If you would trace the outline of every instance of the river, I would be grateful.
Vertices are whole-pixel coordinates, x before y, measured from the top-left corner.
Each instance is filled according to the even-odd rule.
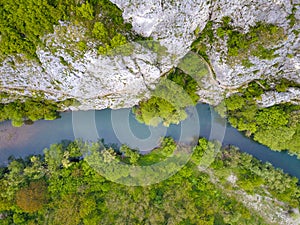
[[[76,138],[81,138],[85,140],[95,140],[102,137],[106,143],[115,143],[119,145],[131,139],[131,144],[136,141],[145,140],[149,140],[140,143],[146,148],[153,147],[161,135],[171,136],[176,140],[180,139],[183,131],[183,124],[175,125],[170,126],[167,130],[162,126],[156,128],[157,134],[152,136],[149,127],[137,122],[129,109],[122,109],[118,110],[104,109],[106,110],[94,111],[69,112],[61,113],[61,118],[53,121],[44,121],[46,120],[37,121],[31,125],[26,125],[19,128],[12,127],[10,121],[0,122],[0,164],[3,165],[7,164],[9,155],[17,157],[24,157],[33,154],[42,154],[44,149],[54,143],[58,143],[64,140],[73,140]],[[197,112],[197,119],[199,122],[199,136],[211,139],[218,139],[225,146],[230,144],[239,147],[242,151],[250,154],[264,162],[270,162],[275,168],[280,168],[285,172],[300,179],[300,161],[295,156],[291,156],[285,152],[276,152],[248,138],[225,122],[225,124],[217,114],[208,104],[198,104],[195,108]],[[122,136],[128,127],[135,136],[135,139],[130,136]],[[212,126],[214,130],[212,133]]]

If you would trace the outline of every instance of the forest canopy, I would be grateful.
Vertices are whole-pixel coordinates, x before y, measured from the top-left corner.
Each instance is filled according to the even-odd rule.
[[[162,182],[146,186],[127,186],[112,182],[99,174],[82,156],[84,150],[88,144],[78,140],[59,144],[54,144],[44,151],[45,155],[41,156],[31,156],[26,159],[11,159],[7,168],[0,169],[0,204],[1,224],[68,224],[72,225],[81,224],[164,224],[168,223],[183,224],[270,224],[270,219],[261,212],[249,209],[243,203],[243,196],[258,193],[263,196],[282,201],[285,207],[299,208],[300,201],[299,196],[300,190],[297,184],[298,180],[287,175],[268,164],[264,164],[247,154],[239,152],[235,147],[222,148],[221,151],[216,151],[221,145],[201,138],[189,162],[177,173]],[[123,145],[119,148],[113,148],[100,142],[92,144],[94,150],[99,152],[103,157],[110,155],[112,160],[119,160],[126,164],[136,165],[149,165],[165,160],[173,154],[176,144],[171,138],[165,138],[160,147],[145,155],[141,155],[135,150]],[[229,182],[228,177],[235,177],[234,183]],[[205,170],[201,169],[204,165],[209,166]],[[120,171],[121,176],[127,176],[122,171]],[[238,195],[242,191],[244,195]]]

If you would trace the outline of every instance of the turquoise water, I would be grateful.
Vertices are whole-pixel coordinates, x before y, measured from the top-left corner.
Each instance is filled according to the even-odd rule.
[[[150,149],[158,145],[160,136],[172,136],[175,140],[186,142],[193,140],[195,135],[201,136],[210,139],[218,139],[224,145],[234,145],[264,162],[268,161],[275,167],[280,168],[284,171],[300,179],[300,160],[293,156],[288,155],[286,152],[275,152],[264,146],[248,138],[225,122],[206,104],[198,104],[195,111],[189,110],[190,116],[188,120],[178,125],[172,125],[167,129],[162,126],[154,129],[137,122],[129,109],[112,110],[108,109],[97,111],[65,112],[61,114],[61,118],[53,121],[47,121],[43,120],[35,122],[33,125],[26,125],[19,128],[15,128],[11,126],[9,121],[0,123],[0,164],[6,164],[9,156],[22,157],[32,154],[41,154],[44,148],[48,148],[51,144],[60,142],[64,140],[73,140],[76,138],[81,138],[85,140],[95,140],[102,137],[106,143],[113,143],[120,144],[125,143],[146,152]]]

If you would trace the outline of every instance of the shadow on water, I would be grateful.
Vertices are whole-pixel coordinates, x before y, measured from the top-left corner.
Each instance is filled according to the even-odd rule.
[[[17,157],[23,157],[33,154],[41,154],[44,148],[48,148],[51,144],[60,142],[63,140],[73,140],[77,138],[89,139],[92,131],[92,139],[103,138],[106,143],[114,143],[119,145],[125,142],[120,140],[120,136],[116,135],[114,124],[112,122],[112,110],[106,109],[100,111],[70,112],[62,113],[61,118],[53,121],[38,121],[31,125],[26,125],[19,128],[15,128],[11,126],[9,121],[0,123],[0,164],[7,164],[7,160],[10,155]],[[300,179],[300,161],[295,156],[291,156],[285,152],[276,152],[246,137],[234,128],[227,124],[226,129],[225,136],[220,140],[224,146],[229,145],[234,145],[264,162],[269,162],[275,167],[280,168],[284,171]],[[199,103],[196,107],[198,114],[200,126],[200,136],[210,139],[211,128],[213,124],[218,129],[223,130],[225,125],[221,123],[220,117],[211,109],[209,105]],[[117,123],[120,128],[130,125],[130,130],[137,139],[151,139],[151,131],[148,126],[138,123],[129,109],[121,109],[113,112],[119,112],[125,114],[125,118],[118,118]],[[171,125],[166,131],[163,127],[159,127],[161,133],[172,137],[177,141],[181,135],[181,128],[182,124],[177,125]],[[77,116],[83,117],[75,136],[74,134],[72,121]]]

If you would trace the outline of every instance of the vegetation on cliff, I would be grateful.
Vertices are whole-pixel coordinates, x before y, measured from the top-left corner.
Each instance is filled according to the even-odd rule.
[[[192,44],[192,49],[200,54],[208,61],[207,51],[209,46],[214,44],[217,49],[219,49],[224,56],[224,60],[228,63],[233,65],[239,63],[246,67],[250,67],[253,65],[249,59],[250,56],[255,56],[261,59],[265,59],[270,60],[277,56],[274,53],[276,49],[272,47],[282,41],[286,36],[284,32],[284,29],[275,25],[259,22],[254,26],[250,28],[249,32],[245,33],[241,32],[241,28],[231,26],[231,17],[224,17],[220,24],[216,24],[211,21],[209,21],[203,31],[199,35],[198,39]],[[225,47],[218,46],[217,39],[222,39],[226,45],[227,52],[222,52]]]
[[[22,54],[31,59],[37,57],[36,52],[37,48],[43,46],[42,38],[45,34],[53,32],[53,25],[59,24],[59,21],[69,21],[75,24],[80,24],[87,29],[86,36],[93,40],[98,40],[102,43],[98,46],[99,53],[103,53],[109,49],[126,43],[126,37],[130,36],[131,25],[123,23],[122,12],[113,4],[108,0],[93,0],[89,1],[61,0],[56,1],[46,0],[29,0],[14,2],[6,0],[0,2],[0,60],[10,55]],[[83,41],[78,43],[83,50],[86,43]]]

